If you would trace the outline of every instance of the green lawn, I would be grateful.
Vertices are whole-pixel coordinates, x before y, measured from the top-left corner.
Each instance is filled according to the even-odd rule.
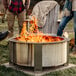
[[[0,76],[31,76],[23,73],[23,72],[15,70],[11,68],[7,68],[4,66],[0,66]]]
[[[44,75],[45,76],[76,76],[76,68],[68,68],[70,69],[63,70],[52,72],[48,74]]]
[[[0,42],[0,64],[1,64],[5,63],[9,61],[9,56],[8,43],[8,39],[6,39]],[[25,74],[22,72],[15,70],[11,68],[7,68],[4,66],[0,66],[0,76],[31,76],[26,74]],[[76,67],[72,68],[71,68],[64,70],[63,70],[52,72],[48,74],[44,75],[45,76],[76,76]],[[0,30],[3,31],[7,30],[7,23],[6,22],[4,23],[0,23]],[[69,63],[71,63],[76,64],[76,57],[74,56],[70,56],[69,59]],[[69,31],[68,30],[70,31],[73,30],[73,26],[71,22],[70,22],[66,28],[65,27],[65,31]],[[17,35],[18,31],[18,27],[17,29],[18,25],[17,27],[17,22],[15,22],[14,30]],[[69,36],[71,38],[73,38],[74,37],[72,33],[70,33]]]

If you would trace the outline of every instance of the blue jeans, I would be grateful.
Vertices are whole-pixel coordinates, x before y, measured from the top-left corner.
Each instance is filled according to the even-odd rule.
[[[73,14],[69,15],[71,16],[64,16],[61,21],[59,25],[58,31],[57,32],[57,36],[62,36],[63,32],[64,29],[68,22],[73,18]]]
[[[57,36],[62,36],[63,32],[64,29],[67,24],[72,18],[73,16],[74,20],[74,30],[75,42],[75,46],[76,44],[76,11],[73,11],[71,15],[67,17],[63,17],[61,23],[60,21],[59,27],[57,32]]]
[[[75,42],[75,46],[76,44],[76,11],[72,12],[74,13],[74,30]]]

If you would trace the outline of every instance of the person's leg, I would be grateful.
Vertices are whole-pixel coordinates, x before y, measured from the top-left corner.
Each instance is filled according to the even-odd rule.
[[[75,44],[72,50],[74,55],[75,53],[76,55],[76,11],[72,12],[74,13],[74,38],[75,36],[74,44]]]
[[[74,11],[74,30],[75,34],[74,32],[75,36],[74,34],[75,38],[75,47],[76,45],[76,11]]]
[[[13,28],[14,24],[15,16],[14,14],[8,11],[7,20],[8,18],[8,29],[10,32],[9,37],[12,37],[13,35]]]
[[[63,17],[59,25],[58,31],[57,32],[57,36],[62,36],[63,32],[64,29],[68,22],[72,19],[73,15],[69,16],[66,17],[66,16]]]
[[[19,29],[19,33],[21,33],[21,30],[23,26],[23,23],[25,19],[25,13],[27,12],[24,11],[19,14],[18,15],[18,19]]]
[[[6,14],[6,10],[4,8],[3,11],[4,15],[2,17],[2,23],[4,23]]]

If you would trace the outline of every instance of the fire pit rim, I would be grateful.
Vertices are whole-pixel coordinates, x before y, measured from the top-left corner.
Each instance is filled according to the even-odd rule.
[[[56,35],[52,35],[52,34],[44,34],[44,35],[53,36],[53,37],[60,37],[60,38],[63,38],[64,40],[61,40],[61,41],[55,41],[55,42],[25,42],[25,41],[18,41],[18,40],[16,40],[14,38],[16,38],[16,37],[13,37],[9,39],[10,42],[16,42],[16,43],[26,43],[26,44],[58,44],[58,43],[64,43],[64,42],[67,42],[70,40],[69,38],[61,37]],[[17,36],[17,37],[19,37]]]

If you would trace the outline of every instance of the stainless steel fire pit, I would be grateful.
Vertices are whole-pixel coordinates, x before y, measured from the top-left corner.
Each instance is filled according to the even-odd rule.
[[[35,70],[42,70],[43,67],[49,67],[58,66],[66,64],[68,60],[66,59],[68,59],[67,55],[68,51],[68,40],[64,38],[64,40],[56,42],[42,43],[38,43],[28,42],[24,42],[18,41],[13,38],[9,40],[9,44],[10,56],[10,62],[14,64],[16,64],[20,66],[33,67],[34,67]]]

